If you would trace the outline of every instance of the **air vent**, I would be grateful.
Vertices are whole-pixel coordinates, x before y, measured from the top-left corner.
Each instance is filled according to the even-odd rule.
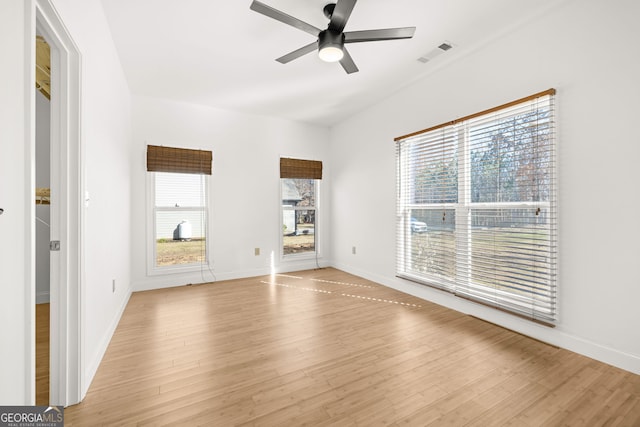
[[[416,60],[422,63],[426,63],[432,60],[443,53],[453,48],[453,44],[447,41],[445,41],[437,47],[428,52]]]

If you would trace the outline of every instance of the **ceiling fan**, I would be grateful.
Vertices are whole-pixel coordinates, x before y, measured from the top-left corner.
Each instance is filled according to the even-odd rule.
[[[330,20],[327,29],[323,30],[307,23],[258,1],[254,0],[251,5],[250,9],[276,20],[299,29],[317,37],[317,40],[309,44],[276,59],[279,63],[285,64],[317,49],[319,58],[327,62],[340,62],[345,71],[349,74],[359,71],[344,44],[376,41],[404,39],[412,38],[415,32],[416,27],[409,27],[343,32],[345,27],[357,0],[337,0],[337,3],[330,3],[324,6],[323,11],[326,17]]]

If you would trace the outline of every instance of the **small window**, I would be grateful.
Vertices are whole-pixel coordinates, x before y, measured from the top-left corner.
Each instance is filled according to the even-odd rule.
[[[316,216],[318,184],[318,180],[297,178],[282,178],[281,183],[282,225],[282,252],[284,256],[316,253]]]
[[[280,224],[282,235],[282,257],[313,255],[318,255],[317,240],[317,223],[319,183],[322,178],[322,172],[323,166],[321,161],[290,158],[280,158],[280,166],[281,190],[280,194],[281,204],[281,220]]]
[[[208,178],[204,175],[158,172],[152,174],[153,186],[153,254],[152,269],[183,268],[207,264],[207,187]]]
[[[154,183],[153,187],[154,193],[153,217],[154,229],[154,259],[153,268],[178,267],[206,264],[207,260],[206,230],[207,222],[207,177],[203,175],[175,173],[153,172]]]
[[[147,227],[148,274],[161,274],[173,271],[189,271],[198,270],[208,264],[207,244],[208,226],[208,183],[212,170],[213,152],[206,150],[192,149],[147,145],[148,192],[149,219]]]

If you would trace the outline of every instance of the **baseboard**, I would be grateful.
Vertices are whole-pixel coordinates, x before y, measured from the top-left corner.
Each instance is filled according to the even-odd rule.
[[[93,380],[111,340],[123,314],[132,293],[130,287],[125,290],[125,295],[116,314],[112,320],[107,331],[100,342],[99,347],[92,359],[93,360],[88,361],[86,369],[84,371],[84,380],[82,383],[84,388],[81,392],[81,400],[83,400]]]
[[[636,374],[640,374],[640,356],[628,353],[597,343],[562,330],[561,326],[554,328],[539,325],[517,317],[455,296],[449,293],[394,277],[387,277],[373,274],[350,265],[334,262],[333,267],[399,291],[478,318],[495,324],[532,338],[582,355]]]
[[[330,265],[325,262],[319,261],[317,264],[315,259],[308,259],[304,260],[299,260],[283,262],[272,270],[271,267],[262,267],[244,270],[220,272],[212,271],[199,272],[169,275],[163,276],[150,276],[142,280],[137,281],[132,284],[132,288],[133,292],[145,291],[196,284],[208,283],[218,281],[231,280],[268,275],[274,273],[281,273],[313,269],[319,267],[327,267]]]
[[[46,292],[37,292],[36,295],[36,304],[39,304],[50,303],[50,294],[47,290]]]

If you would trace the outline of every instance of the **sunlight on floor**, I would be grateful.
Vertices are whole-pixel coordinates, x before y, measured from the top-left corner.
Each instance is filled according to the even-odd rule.
[[[279,283],[275,282],[275,276],[292,279],[303,280],[307,280],[330,284],[352,286],[372,289],[373,286],[326,280],[309,278],[308,279],[298,276],[279,274],[271,274],[271,282],[263,281],[259,282],[263,284],[287,288],[301,290],[318,293],[331,294],[335,294],[332,291],[314,288],[305,287],[301,287],[289,284]],[[423,307],[421,305],[379,298],[350,294],[341,293],[340,296],[351,298],[355,298],[368,301],[392,304],[408,307],[421,308]]]

